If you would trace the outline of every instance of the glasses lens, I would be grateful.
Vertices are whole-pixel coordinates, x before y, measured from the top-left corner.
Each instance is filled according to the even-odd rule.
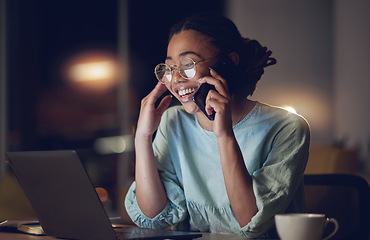
[[[155,68],[155,74],[158,80],[163,83],[166,84],[170,82],[172,78],[171,69],[165,64],[158,64]]]
[[[181,58],[179,64],[179,71],[181,76],[187,79],[190,79],[194,77],[196,73],[195,64],[195,63],[192,59],[188,57],[183,57],[185,58]]]

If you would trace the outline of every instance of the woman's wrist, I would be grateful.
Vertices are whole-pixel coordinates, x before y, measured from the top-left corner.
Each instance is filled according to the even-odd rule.
[[[223,141],[227,141],[231,139],[235,138],[235,137],[232,127],[230,127],[230,128],[219,133],[220,132],[214,131],[214,132],[217,138],[218,142]]]
[[[153,135],[151,134],[143,134],[137,133],[135,134],[135,138],[134,140],[136,145],[138,144],[142,144],[146,142],[148,142],[152,143]]]
[[[217,136],[217,141],[220,147],[221,146],[226,146],[234,142],[235,140],[236,142],[235,134],[234,136],[233,132],[231,133],[224,134],[220,136]]]

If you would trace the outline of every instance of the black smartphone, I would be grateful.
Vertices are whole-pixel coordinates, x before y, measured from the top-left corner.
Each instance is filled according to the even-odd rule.
[[[206,98],[210,90],[215,90],[215,88],[214,86],[207,83],[203,83],[205,84],[202,84],[193,96],[193,100],[195,103],[203,113],[207,116],[209,120],[213,121],[215,116],[215,112],[213,111],[211,115],[208,115],[205,109],[206,102]]]
[[[238,72],[237,66],[234,63],[229,57],[224,57],[213,69],[228,82],[228,84],[231,82],[227,80],[234,78],[232,77],[237,77],[236,75]],[[207,83],[203,83],[199,88],[193,96],[193,100],[203,113],[207,116],[209,120],[213,121],[215,116],[215,112],[213,111],[211,115],[208,115],[205,110],[206,100],[207,95],[210,90],[215,90],[214,86]]]

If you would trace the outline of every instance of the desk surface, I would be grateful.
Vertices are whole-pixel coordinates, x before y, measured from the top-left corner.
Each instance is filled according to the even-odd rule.
[[[10,231],[12,232],[6,231],[0,231],[0,239],[3,240],[56,240],[60,238],[54,238],[56,237],[46,236],[38,236],[16,232],[14,232],[13,228],[8,228],[13,230]],[[240,236],[226,234],[206,233],[201,233],[204,235],[200,238],[196,238],[196,239],[203,240],[226,240],[224,239],[231,240],[245,240],[247,239]],[[15,226],[13,225],[21,222],[23,221],[10,221],[10,226]],[[256,240],[258,239],[253,239]]]
[[[57,240],[58,238],[46,236],[36,236],[25,234],[16,233],[12,233],[0,232],[0,239],[3,240]],[[202,237],[197,239],[204,239],[214,240],[225,239],[223,235],[222,238],[221,238],[214,235],[209,235],[207,234]],[[227,236],[227,239],[234,240],[240,240],[244,238],[229,238],[229,236]]]
[[[58,240],[58,238],[46,236],[36,236],[25,234],[16,233],[12,233],[0,232],[0,239],[3,240]],[[204,240],[226,240],[224,239],[231,240],[246,240],[246,239],[240,236],[210,233],[203,233],[203,235],[201,238],[197,238],[195,239]],[[253,239],[256,240],[258,239]]]

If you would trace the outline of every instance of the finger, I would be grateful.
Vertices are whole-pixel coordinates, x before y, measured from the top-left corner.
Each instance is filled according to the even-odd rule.
[[[214,91],[213,92],[209,92],[209,94],[206,100],[206,104],[216,103],[227,104],[229,103],[230,99],[226,97],[219,94],[218,92]]]
[[[160,102],[157,108],[157,110],[160,114],[164,114],[162,113],[167,109],[170,104],[172,100],[172,95],[168,95],[164,97]]]
[[[221,103],[226,104],[229,102],[230,102],[230,97],[222,95],[218,92],[213,90],[210,90],[207,95],[206,102],[206,104],[210,102],[211,101],[216,101]]]
[[[228,104],[230,101],[230,99],[220,94],[216,91],[211,90],[208,94],[206,100],[206,110],[208,114],[212,113],[213,109],[216,113],[217,112],[219,111],[215,109],[221,109],[217,106],[221,105],[224,106]]]
[[[202,85],[202,83],[207,83],[212,85],[215,86],[216,90],[221,94],[227,96],[229,95],[227,84],[225,80],[219,75],[214,74],[216,75],[212,76],[206,76],[200,79],[199,81]]]
[[[211,98],[207,101],[206,107],[206,111],[208,115],[212,114],[214,112],[218,113],[220,108],[219,105],[225,105],[217,100],[218,99]]]
[[[209,114],[212,113],[213,110],[216,114],[216,116],[225,115],[225,114],[230,116],[231,117],[230,113],[230,109],[228,104],[224,102],[220,102],[215,99],[210,99],[210,101],[206,110],[208,115]]]
[[[223,87],[223,89],[221,89],[222,88],[218,89],[217,88],[215,85],[216,89],[216,90],[220,92],[221,94],[225,95],[225,94],[229,95],[229,92],[227,82],[222,76],[217,73],[214,69],[210,68],[210,72],[212,77],[216,79],[220,82],[221,82],[221,83]],[[221,93],[222,91],[224,88],[225,90],[225,92],[223,93]]]
[[[153,106],[151,107],[154,108],[156,101],[161,97],[163,93],[165,93],[167,89],[162,83],[158,83],[152,91],[144,98],[143,98],[142,102],[142,106],[147,105]]]
[[[164,93],[167,91],[167,87],[163,84],[159,82],[158,82],[154,89],[151,91],[149,95],[152,100],[154,100],[154,102]]]

